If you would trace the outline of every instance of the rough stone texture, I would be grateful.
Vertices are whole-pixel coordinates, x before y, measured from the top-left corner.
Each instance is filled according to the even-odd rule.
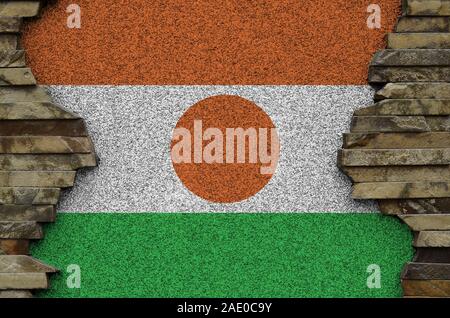
[[[11,137],[0,137],[0,153],[7,154],[27,154],[52,153],[56,154],[81,153],[90,153],[92,150],[92,144],[89,138],[85,137],[45,136],[46,137],[38,136],[39,137],[33,136],[15,136]]]
[[[5,51],[16,50],[18,49],[19,39],[18,41],[18,36],[14,34],[0,34],[0,51]]]
[[[389,83],[380,90],[375,94],[375,99],[443,99],[450,99],[450,83]]]
[[[33,17],[38,15],[40,11],[42,1],[3,1],[0,4],[0,16],[5,17]]]
[[[379,182],[371,183],[358,183],[354,185],[352,195],[353,199],[397,199],[420,198],[431,198],[450,197],[450,183],[444,182],[418,182],[414,183],[396,182],[388,183],[390,182]]]
[[[414,246],[418,247],[414,262],[406,266],[402,281],[405,297],[450,297],[450,163],[448,159],[450,147],[450,123],[449,119],[450,107],[450,0],[403,0],[404,13],[396,27],[396,33],[388,34],[388,49],[376,53],[369,68],[369,82],[376,85],[388,83],[375,94],[376,104],[356,111],[352,120],[351,133],[344,135],[343,149],[338,153],[338,166],[355,182],[352,195],[355,199],[377,199],[381,212],[390,215],[396,215],[408,225],[415,234]]]
[[[0,51],[0,67],[4,68],[7,67],[23,67],[26,65],[25,62],[25,51],[21,50],[8,50],[4,51]]]
[[[7,205],[53,205],[57,204],[60,194],[60,188],[41,188],[19,187],[0,187],[0,204]]]
[[[450,81],[450,67],[445,67],[441,66],[437,67],[429,66],[425,67],[421,66],[411,66],[407,67],[403,66],[388,66],[390,67],[371,66],[369,70],[369,82],[374,83],[401,82],[446,82]]]
[[[430,32],[434,33],[441,32],[450,32],[450,21],[448,17],[404,17],[400,18],[395,30],[398,32],[404,32],[402,33],[410,32],[414,33],[421,32]]]
[[[450,165],[450,149],[444,148],[442,149],[373,149],[344,149],[340,150],[340,166],[387,166],[410,165]]]
[[[450,33],[390,33],[388,36],[388,48],[391,49],[446,49],[450,48]]]
[[[27,290],[3,290],[5,291],[0,291],[0,298],[7,299],[16,298],[14,299],[25,298],[33,298],[33,296],[31,292]]]
[[[14,222],[0,221],[0,238],[3,239],[43,239],[43,232],[41,226],[35,222]]]
[[[40,187],[61,188],[72,187],[74,183],[76,172],[74,171],[62,171],[60,172],[56,171],[52,172],[38,171],[0,171],[0,187]]]
[[[355,116],[352,118],[351,131],[354,132],[423,132],[432,131],[426,120],[425,117],[417,116]]]
[[[450,297],[450,280],[403,280],[402,285],[404,292],[404,296],[416,296],[439,297]]]
[[[32,206],[22,205],[0,205],[0,219],[3,221],[10,221],[19,222],[23,221],[46,222],[55,222],[55,210],[54,206],[50,205],[36,205]]]
[[[407,0],[406,5],[406,12],[408,15],[419,16],[450,16],[450,0]]]
[[[34,258],[29,256],[24,256],[0,256],[0,273],[53,273],[58,271],[54,267],[48,266]]]
[[[344,138],[343,147],[347,149],[357,148],[362,149],[390,149],[413,148],[418,148],[422,149],[431,148],[450,148],[450,132],[435,132],[413,133],[382,133],[377,132],[373,133],[352,133],[344,134]],[[0,139],[0,146],[1,144],[1,137]]]
[[[395,67],[404,66],[450,66],[450,49],[421,49],[419,50],[409,49],[403,50],[383,50],[376,53],[372,59],[371,66],[391,66]]]
[[[415,239],[414,242],[414,246],[417,247],[450,247],[450,231],[422,231],[417,234]]]
[[[381,116],[386,115],[398,115],[402,116],[419,115],[437,115],[446,116],[450,115],[450,99],[386,99],[378,102],[374,105],[356,110],[354,114],[356,116],[370,116],[377,115]]]
[[[43,1],[1,1],[0,6],[0,297],[31,297],[30,289],[41,289],[48,288],[48,275],[57,271],[27,256],[11,256],[29,253],[29,241],[43,238],[41,223],[54,222],[56,214],[55,208],[60,194],[60,189],[73,186],[77,169],[87,166],[94,166],[96,162],[93,145],[87,133],[84,121],[74,114],[52,103],[52,99],[43,87],[36,86],[36,81],[30,69],[26,67],[25,52],[21,50],[19,40],[22,17],[33,17],[38,15]]]
[[[0,20],[0,33],[17,33],[21,30],[20,29],[22,22],[21,18],[17,17],[2,17]]]
[[[378,203],[381,212],[385,214],[399,215],[402,214],[432,214],[448,213],[450,210],[450,198],[432,198],[430,199],[418,199],[396,200],[379,200]]]
[[[450,214],[442,214],[438,215],[430,214],[424,214],[420,215],[400,215],[399,217],[414,231],[439,230],[450,230]]]
[[[405,268],[402,274],[402,279],[419,280],[450,280],[450,264],[421,263],[408,263]]]
[[[80,117],[61,107],[50,102],[4,102],[0,104],[0,120],[31,119],[76,119]]]
[[[43,289],[48,288],[48,284],[47,273],[56,273],[57,270],[36,260],[31,257],[22,255],[18,256],[8,255],[0,255],[0,290],[17,289],[21,290],[26,289]]]
[[[30,69],[28,68],[0,68],[0,86],[19,85],[35,85],[36,81]]]
[[[0,239],[0,254],[9,255],[28,255],[29,253],[29,240],[24,240]]]
[[[15,274],[7,273],[0,273],[0,290],[17,289],[21,290],[28,289],[46,289],[49,287],[47,273],[19,273]]]
[[[345,172],[352,180],[354,182],[405,182],[428,181],[436,182],[443,181],[450,181],[450,168],[446,164],[441,166],[369,166],[365,167],[357,166],[353,167],[349,166],[341,166],[341,170]]]
[[[36,87],[0,87],[0,104],[6,103],[29,102],[34,102],[32,103],[41,102],[51,102],[51,97],[47,93],[46,89],[37,85]]]
[[[38,155],[10,155],[8,154],[4,155],[0,154],[0,170],[8,170],[15,171],[19,170],[30,171],[34,170],[49,171],[57,171],[76,170],[85,167],[95,167],[97,163],[96,160],[95,155],[91,154],[84,154],[62,155],[57,154],[53,155],[46,154]]]
[[[22,120],[18,121],[4,120],[0,120],[0,136],[17,136],[30,135],[37,136],[35,135],[44,136],[67,136],[82,137],[87,136],[86,127],[85,129],[84,121],[80,119],[75,119],[71,120]]]
[[[353,132],[430,132],[428,131],[441,132],[450,131],[450,116],[353,116],[351,130]],[[399,148],[405,148],[404,146]]]

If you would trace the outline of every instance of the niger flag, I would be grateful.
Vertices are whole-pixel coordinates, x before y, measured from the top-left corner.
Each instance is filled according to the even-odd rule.
[[[384,36],[394,25],[400,12],[400,0],[355,1],[281,0],[277,1],[199,0],[79,0],[77,10],[67,10],[73,0],[61,0],[45,10],[41,19],[28,23],[23,42],[32,69],[39,83],[45,85],[56,102],[85,118],[99,157],[99,168],[80,173],[75,187],[62,195],[57,224],[49,225],[46,238],[34,247],[33,255],[63,270],[43,296],[84,297],[356,297],[401,296],[398,278],[402,267],[412,256],[408,229],[396,220],[379,216],[375,203],[350,200],[350,181],[336,168],[336,154],[341,145],[341,133],[347,131],[353,110],[372,104],[374,91],[367,83],[368,65],[375,51],[384,48]],[[81,268],[81,288],[69,289],[66,284],[66,267],[75,263]],[[373,263],[381,268],[381,288],[369,289],[367,281]],[[368,24],[372,1],[381,8],[381,28],[375,29]]]

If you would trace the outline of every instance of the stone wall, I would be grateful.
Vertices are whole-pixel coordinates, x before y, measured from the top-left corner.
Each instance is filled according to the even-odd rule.
[[[43,264],[29,255],[29,241],[42,239],[44,234],[41,224],[55,221],[56,215],[55,207],[58,201],[61,189],[73,186],[77,169],[97,165],[94,149],[83,120],[75,114],[53,103],[50,96],[43,87],[38,86],[31,70],[26,66],[25,53],[20,44],[20,33],[23,19],[37,17],[45,1],[1,1],[0,6],[0,297],[32,297],[32,290],[48,288],[48,275],[58,271],[54,268]]]
[[[399,20],[394,33],[388,34],[387,49],[375,54],[369,69],[369,82],[379,89],[375,95],[375,104],[356,111],[353,116],[350,133],[344,134],[343,149],[339,152],[338,165],[354,182],[353,199],[377,199],[382,213],[396,215],[414,231],[416,252],[413,262],[406,265],[401,277],[405,297],[450,297],[450,104],[450,0],[404,0],[403,13]]]

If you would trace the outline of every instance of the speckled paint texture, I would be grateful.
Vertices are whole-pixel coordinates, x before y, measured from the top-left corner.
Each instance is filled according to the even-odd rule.
[[[342,132],[348,130],[353,110],[373,103],[373,90],[366,86],[369,61],[375,51],[385,47],[385,33],[392,29],[400,12],[400,0],[378,0],[382,16],[382,29],[370,30],[366,24],[370,0],[280,0],[276,1],[204,0],[61,0],[44,11],[43,18],[26,23],[23,41],[29,63],[39,83],[49,85],[49,91],[58,103],[84,116],[100,160],[97,168],[79,173],[75,188],[63,192],[58,223],[46,226],[46,239],[32,246],[32,255],[63,270],[51,280],[51,289],[38,295],[52,297],[401,297],[399,277],[403,264],[412,258],[411,233],[399,220],[375,214],[377,207],[371,202],[355,201],[350,198],[350,180],[336,168],[336,152],[341,146]],[[277,128],[281,143],[281,156],[275,173],[268,184],[252,198],[233,204],[210,203],[188,191],[174,171],[169,153],[173,129],[184,112],[192,105],[208,97],[223,94],[237,95],[252,101],[268,114]],[[81,289],[67,289],[65,268],[71,264],[79,264],[82,272]],[[66,28],[67,6],[75,1],[82,9],[81,29]],[[382,289],[367,289],[367,267],[371,264],[381,265]]]
[[[348,85],[366,83],[368,64],[374,52],[384,47],[384,35],[392,29],[400,12],[400,0],[379,0],[375,2],[381,6],[382,29],[371,30],[367,26],[367,7],[374,1],[362,0],[279,0],[275,1],[207,0],[79,0],[75,2],[81,6],[81,29],[69,29],[66,25],[68,14],[65,9],[73,0],[60,0],[55,4],[46,9],[41,19],[28,23],[23,42],[27,50],[29,63],[36,75],[39,82],[47,84],[153,84],[158,85],[276,84]]]
[[[58,217],[58,222],[47,226],[45,239],[33,247],[32,254],[40,259],[58,267],[63,271],[51,279],[51,289],[38,295],[49,297],[400,297],[402,293],[398,277],[405,262],[409,261],[414,253],[411,244],[412,236],[407,227],[396,219],[374,214],[147,214],[64,214]],[[368,275],[367,268],[370,264],[379,264],[382,272],[382,289],[369,289],[366,284]],[[65,270],[69,264],[79,264],[81,271],[81,289],[68,289],[66,283],[69,274]]]
[[[136,212],[363,212],[372,212],[378,209],[369,202],[355,201],[350,198],[350,181],[336,166],[337,149],[341,146],[341,132],[348,130],[353,110],[371,103],[373,92],[368,86],[151,86],[50,86],[49,91],[56,101],[84,117],[99,157],[99,167],[91,171],[80,171],[74,188],[64,192],[60,207],[60,211],[87,212],[131,211]],[[221,94],[238,95],[255,103],[269,115],[278,131],[281,144],[280,158],[277,169],[269,183],[253,197],[239,203],[229,204],[214,204],[197,197],[184,187],[173,169],[170,154],[172,133],[179,119],[190,106],[207,97]]]
[[[187,109],[178,121],[174,130],[171,146],[171,156],[173,168],[185,187],[198,196],[208,201],[219,203],[231,203],[243,201],[259,192],[270,180],[276,170],[279,154],[279,138],[272,120],[259,106],[248,100],[236,95],[217,95],[202,100]],[[270,158],[270,162],[262,163],[266,156]],[[243,140],[240,136],[238,128],[242,130]],[[232,137],[233,146],[229,146]],[[252,139],[252,130],[255,134]]]

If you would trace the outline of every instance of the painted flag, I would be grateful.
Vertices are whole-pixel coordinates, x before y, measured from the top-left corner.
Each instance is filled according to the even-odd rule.
[[[45,85],[56,102],[85,118],[99,157],[98,169],[80,172],[75,187],[64,192],[59,209],[58,223],[48,226],[46,239],[34,246],[33,255],[64,270],[42,296],[210,297],[373,297],[402,295],[398,277],[403,266],[412,256],[409,231],[396,220],[380,216],[373,202],[350,200],[350,182],[336,167],[336,155],[354,110],[371,104],[374,92],[366,80],[369,62],[375,51],[384,48],[384,35],[392,29],[400,12],[400,0],[277,1],[197,0],[143,1],[82,0],[74,1],[62,0],[45,10],[41,19],[28,23],[23,42],[31,68],[40,84]],[[68,289],[65,270],[73,263],[81,267],[81,288]],[[382,288],[369,288],[367,281],[374,266],[381,268]],[[370,21],[380,14],[379,27]],[[244,146],[239,148],[239,133]]]

